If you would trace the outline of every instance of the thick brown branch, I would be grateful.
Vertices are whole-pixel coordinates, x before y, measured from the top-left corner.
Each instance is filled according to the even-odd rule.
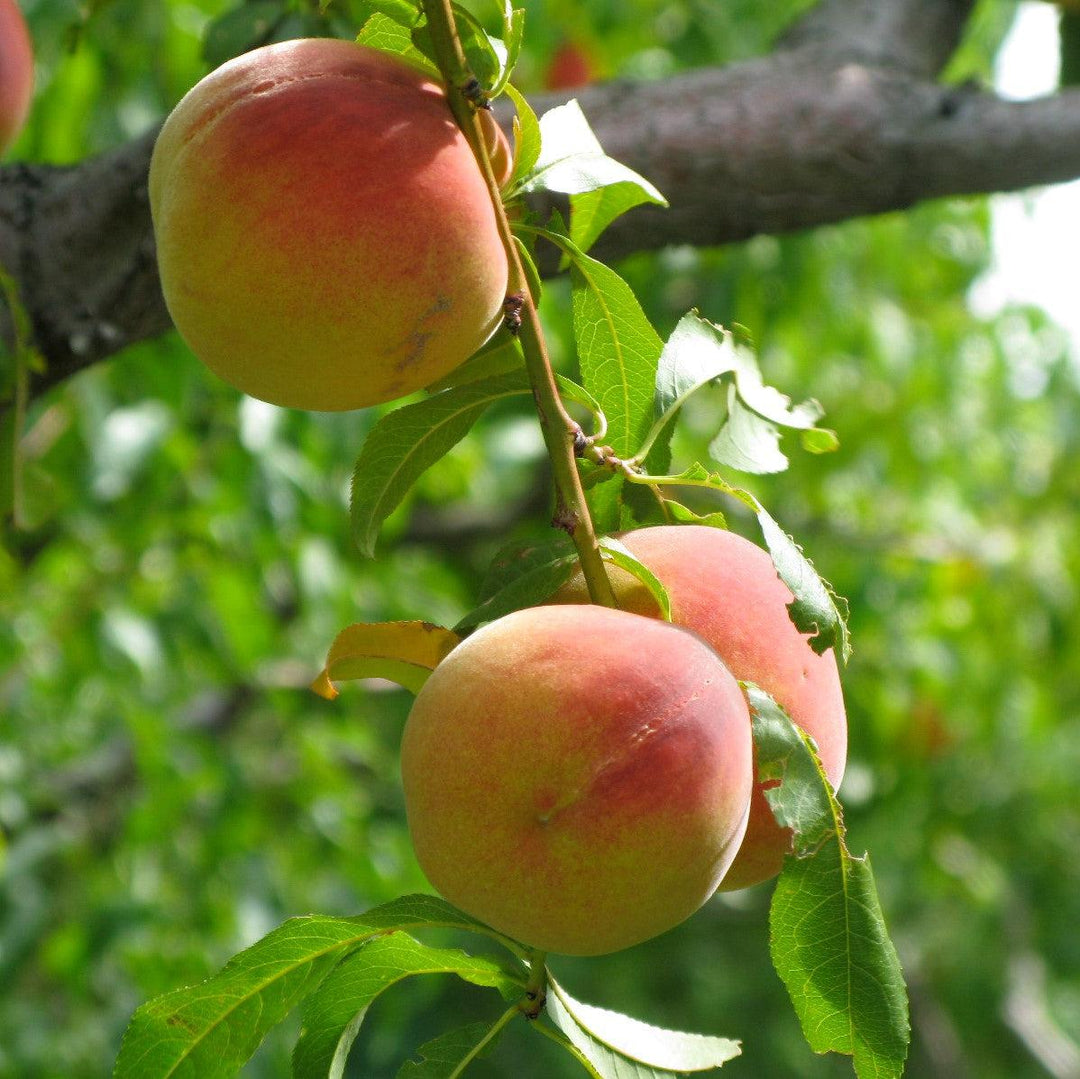
[[[975,0],[823,0],[782,38],[778,48],[817,52],[822,58],[831,57],[834,65],[848,61],[856,61],[876,67],[893,68],[928,78],[938,75],[955,50]]]
[[[671,209],[640,208],[615,225],[596,248],[607,259],[673,244],[711,246],[905,208],[925,198],[1012,190],[1080,177],[1080,89],[1031,103],[1007,103],[971,88],[944,87],[934,80],[957,43],[971,0],[823,0],[769,56],[719,69],[706,69],[650,84],[613,83],[586,88],[577,96],[607,151],[653,181],[671,200]],[[0,170],[0,260],[17,275],[50,371],[34,385],[37,392],[130,343],[157,335],[169,326],[155,271],[145,183],[152,133],[110,154],[68,170],[16,164]],[[531,103],[541,113],[562,99],[540,94]]]

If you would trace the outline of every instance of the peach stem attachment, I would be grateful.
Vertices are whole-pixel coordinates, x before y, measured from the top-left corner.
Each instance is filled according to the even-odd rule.
[[[546,964],[546,953],[536,949],[529,949],[529,978],[523,995],[518,1005],[519,1011],[531,1020],[536,1019],[543,1009],[546,1001],[548,974]]]
[[[442,77],[446,82],[449,103],[476,156],[488,187],[509,266],[509,292],[518,291],[524,297],[519,335],[545,445],[551,458],[557,503],[553,523],[571,536],[576,548],[592,603],[615,608],[617,604],[606,571],[582,486],[574,449],[578,426],[569,416],[559,395],[535,304],[503,204],[475,107],[463,91],[472,78],[457,31],[451,0],[421,0]]]

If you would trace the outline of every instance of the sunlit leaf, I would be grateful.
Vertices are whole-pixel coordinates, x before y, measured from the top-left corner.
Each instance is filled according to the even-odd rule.
[[[574,249],[570,249],[574,332],[583,384],[596,398],[608,421],[607,441],[619,458],[628,458],[638,449],[651,424],[656,367],[662,347],[662,343],[626,282],[607,266]]]
[[[643,203],[666,204],[663,200],[659,200],[637,182],[622,181],[592,190],[577,193],[570,196],[570,237],[583,251],[587,251],[610,224],[620,216]]]
[[[766,474],[784,471],[788,465],[788,459],[779,449],[780,433],[777,427],[743,405],[735,387],[733,383],[728,389],[728,415],[719,432],[710,443],[708,449],[710,457],[718,463],[742,472],[753,474]]]
[[[509,82],[505,87],[505,92],[514,104],[515,109],[514,130],[514,156],[513,169],[509,189],[513,190],[520,179],[533,169],[539,156],[541,144],[541,137],[539,125],[536,115],[524,96]]]
[[[525,17],[525,11],[521,8],[515,9],[509,0],[504,0],[502,7],[502,29],[505,52],[502,72],[490,90],[493,98],[504,92],[508,85],[519,58],[523,40]]]
[[[411,29],[383,12],[377,11],[364,22],[356,38],[357,43],[400,56],[424,68],[434,77],[438,77],[438,69],[427,54],[415,46]]]
[[[413,692],[418,692],[431,672],[460,641],[459,637],[447,629],[421,621],[400,621],[372,624],[354,624],[341,631],[331,645],[325,667],[310,688],[326,699],[333,699],[339,694],[332,682],[377,677],[394,681]]]
[[[586,119],[577,101],[573,100],[548,111],[539,120],[541,143],[540,154],[533,169],[519,184],[522,192],[548,190],[574,195],[614,184],[630,183],[638,187],[648,201],[664,205],[668,203],[654,185],[626,166],[606,155]]]
[[[741,1053],[739,1042],[728,1039],[659,1028],[616,1012],[584,1004],[574,999],[551,978],[546,1003],[547,1015],[604,1079],[644,1079],[712,1070],[718,1068]]]

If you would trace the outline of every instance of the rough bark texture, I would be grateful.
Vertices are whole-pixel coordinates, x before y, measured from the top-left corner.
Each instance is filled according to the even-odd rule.
[[[944,87],[936,79],[957,45],[974,0],[824,0],[782,37],[771,55],[720,69],[697,70],[656,84],[607,83],[576,94],[607,152],[652,180],[670,200],[671,209],[639,208],[615,224],[595,248],[604,259],[672,244],[715,245],[898,209],[941,196],[1013,190],[1080,177],[1080,89],[1027,103],[1009,103],[974,87]],[[17,164],[0,169],[0,261],[17,276],[49,371],[35,380],[35,393],[171,325],[157,283],[145,180],[154,131],[103,157],[66,169]],[[540,112],[560,102],[564,95],[538,95],[531,104]]]

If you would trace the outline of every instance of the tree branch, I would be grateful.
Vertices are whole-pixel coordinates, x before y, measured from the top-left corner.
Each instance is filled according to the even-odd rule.
[[[934,81],[959,41],[972,0],[824,0],[785,35],[771,55],[720,69],[704,69],[652,84],[612,83],[584,88],[577,96],[607,152],[652,180],[671,201],[671,209],[639,208],[613,226],[596,247],[605,260],[673,244],[712,246],[906,208],[926,198],[1016,190],[1080,177],[1080,89],[1028,103],[1009,103],[972,87],[945,87]],[[67,169],[19,164],[0,169],[0,260],[17,276],[49,369],[33,383],[36,393],[136,341],[157,335],[170,326],[156,276],[145,181],[154,132],[107,155]],[[530,102],[541,113],[566,95],[538,95]]]

